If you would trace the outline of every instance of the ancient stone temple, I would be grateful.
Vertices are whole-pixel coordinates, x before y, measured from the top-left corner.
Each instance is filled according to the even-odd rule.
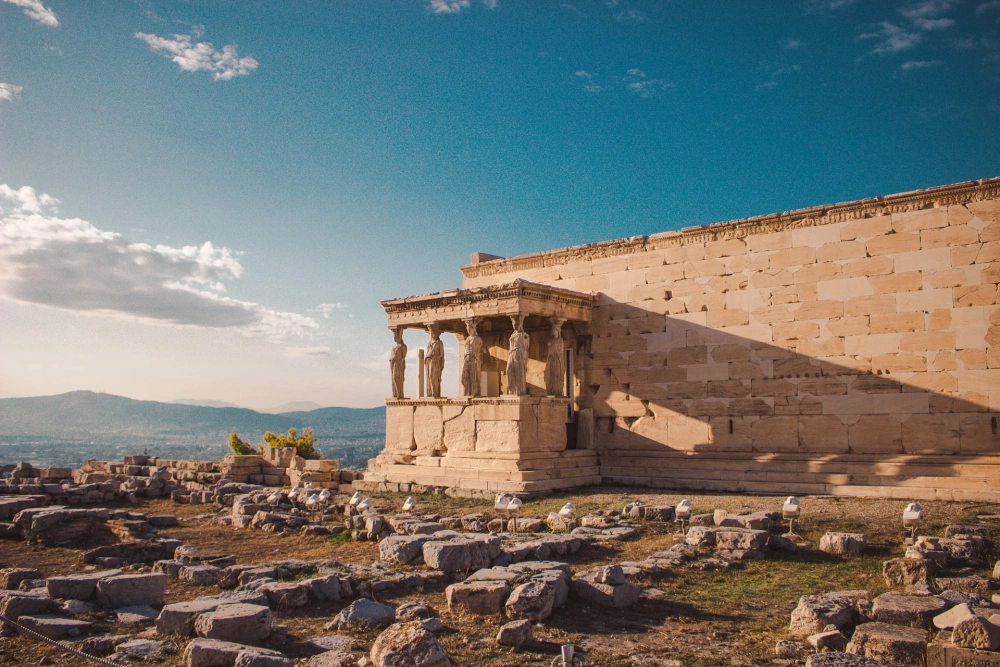
[[[405,327],[430,331],[432,340],[414,368],[405,368],[405,345],[393,351],[393,398],[387,401],[387,449],[370,463],[365,484],[412,484],[484,492],[534,492],[600,482],[648,485],[668,488],[1000,501],[1000,440],[996,414],[1000,408],[1000,177],[860,201],[813,208],[511,258],[474,254],[461,289],[383,302],[399,346]],[[442,335],[455,335],[460,342],[459,368],[443,368],[444,357],[434,343]],[[458,373],[462,396],[440,397],[440,373]],[[403,397],[403,373],[419,374],[418,395]]]

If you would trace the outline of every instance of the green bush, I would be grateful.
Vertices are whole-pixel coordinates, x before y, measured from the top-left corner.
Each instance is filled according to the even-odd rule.
[[[300,436],[295,428],[290,428],[287,434],[275,434],[267,431],[263,436],[264,444],[254,446],[241,439],[235,431],[229,436],[229,447],[237,455],[250,455],[259,454],[263,456],[265,445],[273,448],[282,447],[294,447],[297,451],[297,455],[305,459],[323,459],[322,453],[315,448],[315,442],[312,428],[305,428]]]

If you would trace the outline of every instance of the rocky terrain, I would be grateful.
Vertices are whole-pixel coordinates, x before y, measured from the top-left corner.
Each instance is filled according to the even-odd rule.
[[[413,507],[403,512],[405,493],[352,494],[342,479],[296,490],[265,486],[261,471],[246,473],[243,483],[176,465],[170,469],[193,476],[168,494],[125,490],[120,475],[142,472],[147,486],[159,472],[148,465],[131,470],[107,467],[109,490],[81,495],[68,480],[60,494],[17,493],[19,484],[8,484],[0,520],[0,614],[19,624],[3,629],[0,658],[3,664],[94,664],[32,637],[31,631],[119,663],[185,664],[194,667],[333,667],[337,665],[549,665],[562,644],[575,644],[590,665],[810,665],[945,664],[942,660],[997,659],[1000,637],[995,541],[1000,533],[1000,505],[927,502],[915,544],[904,544],[903,502],[804,496],[795,536],[784,536],[780,498],[742,495],[688,496],[694,509],[682,535],[673,512],[682,495],[603,487],[525,501],[515,516],[495,510],[493,501],[414,493]],[[330,474],[274,459],[288,474]],[[32,483],[51,473],[29,470],[21,475]],[[559,513],[570,502],[576,511]]]

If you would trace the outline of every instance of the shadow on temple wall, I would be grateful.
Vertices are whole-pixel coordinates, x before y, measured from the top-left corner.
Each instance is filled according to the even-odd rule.
[[[986,369],[985,351],[968,353],[965,362],[957,360],[953,341],[949,350],[939,342],[954,336],[943,330],[904,336],[911,350],[879,351],[859,317],[836,322],[846,336],[858,335],[857,344],[842,337],[819,341],[820,324],[808,321],[779,322],[759,327],[762,339],[770,330],[787,342],[788,348],[754,339],[754,327],[740,327],[744,337],[705,324],[709,312],[667,316],[628,304],[603,302],[595,310],[591,333],[577,338],[579,405],[594,410],[594,445],[601,455],[601,476],[612,482],[660,485],[664,483],[708,490],[747,490],[770,484],[797,492],[829,492],[830,486],[899,486],[909,479],[963,477],[962,489],[976,491],[980,476],[961,468],[979,456],[1000,454],[996,414],[989,411],[987,393],[959,392],[958,375],[947,371],[966,364]],[[916,347],[945,347],[926,358]]]

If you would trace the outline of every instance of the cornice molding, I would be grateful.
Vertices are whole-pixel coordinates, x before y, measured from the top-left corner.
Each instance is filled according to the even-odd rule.
[[[596,298],[592,295],[517,279],[509,283],[466,289],[456,289],[433,294],[387,300],[380,302],[387,313],[446,309],[486,301],[494,301],[524,297],[540,301],[551,301],[584,308],[591,308]]]
[[[1000,176],[850,202],[806,208],[787,212],[684,228],[678,231],[614,240],[514,257],[493,260],[460,267],[465,278],[485,277],[566,264],[574,261],[599,259],[627,255],[642,252],[769,233],[939,207],[1000,198]]]

